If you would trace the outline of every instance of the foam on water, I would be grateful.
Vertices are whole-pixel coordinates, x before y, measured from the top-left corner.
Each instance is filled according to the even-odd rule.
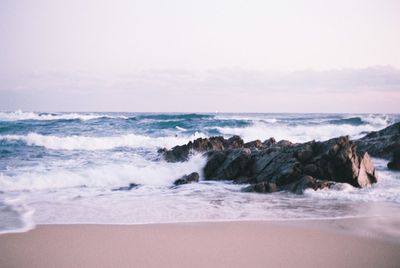
[[[42,146],[48,149],[61,150],[108,150],[119,147],[142,148],[148,148],[163,147],[170,148],[176,145],[181,145],[200,137],[205,137],[206,135],[196,132],[195,134],[188,136],[150,137],[142,135],[128,134],[119,136],[99,137],[95,137],[79,136],[75,135],[71,136],[65,136],[43,135],[36,133],[30,133],[26,135],[0,135],[0,140],[17,141],[22,141],[31,146]]]
[[[271,124],[258,121],[247,127],[238,128],[224,127],[215,127],[222,134],[226,136],[237,135],[241,136],[245,142],[252,141],[256,139],[264,140],[273,137],[277,140],[288,140],[294,142],[306,142],[312,140],[325,140],[339,136],[348,135],[352,138],[360,138],[367,132],[382,129],[382,125],[356,125],[344,124],[340,125],[328,124],[310,124],[304,125],[300,124],[296,125],[292,125],[280,123]]]
[[[132,157],[129,162],[122,164],[118,163],[100,166],[88,167],[83,166],[75,170],[61,168],[53,170],[33,169],[26,172],[11,176],[0,174],[0,189],[7,191],[30,191],[48,189],[79,187],[96,187],[109,189],[122,186],[126,186],[132,183],[143,185],[164,186],[171,186],[174,181],[184,175],[195,171],[201,174],[201,170],[205,163],[205,159],[200,155],[195,155],[188,162],[170,163],[162,161],[151,161],[144,159],[140,156]]]
[[[358,189],[346,184],[339,184],[329,190],[307,191],[303,196],[286,193],[261,194],[240,192],[245,185],[235,185],[228,182],[202,181],[198,183],[175,187],[172,182],[183,175],[196,171],[201,173],[206,160],[198,154],[194,156],[186,163],[168,163],[159,159],[157,149],[161,147],[171,148],[197,138],[215,135],[231,136],[239,135],[246,141],[274,137],[278,140],[285,139],[295,142],[303,142],[314,139],[324,140],[342,135],[349,135],[355,139],[370,131],[379,130],[400,119],[398,115],[374,115],[250,114],[147,114],[59,113],[49,114],[17,111],[0,113],[0,231],[8,232],[18,230],[25,230],[34,224],[75,223],[112,223],[119,224],[258,219],[263,220],[333,218],[363,216],[373,212],[365,208],[371,204],[384,203],[400,208],[400,174],[386,170],[386,160],[372,159],[378,169],[379,181],[371,187]],[[141,185],[128,191],[120,189],[132,183]]]
[[[32,208],[26,205],[26,200],[20,195],[16,196],[4,197],[0,195],[0,233],[20,232],[24,232],[33,228],[34,228],[35,224],[32,218],[34,211]]]
[[[112,116],[104,114],[84,113],[44,113],[26,112],[18,110],[14,112],[0,112],[0,121],[10,121],[33,120],[69,120],[78,119],[83,121],[101,118],[120,118],[127,119],[127,117],[122,115],[116,116]]]

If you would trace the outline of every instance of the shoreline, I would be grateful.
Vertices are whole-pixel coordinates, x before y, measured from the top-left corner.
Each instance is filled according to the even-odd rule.
[[[400,262],[400,238],[389,240],[376,234],[372,237],[363,236],[356,232],[357,228],[365,219],[351,219],[338,220],[253,221],[232,221],[123,225],[96,224],[46,225],[39,225],[34,229],[24,233],[16,233],[0,234],[0,267],[7,267],[175,267],[258,267],[273,266],[322,267],[342,266],[361,267],[396,267]],[[398,220],[393,227],[398,227]]]

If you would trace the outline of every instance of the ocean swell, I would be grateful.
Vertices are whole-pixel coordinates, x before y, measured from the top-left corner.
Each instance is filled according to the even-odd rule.
[[[141,148],[150,148],[163,147],[170,148],[176,145],[184,144],[191,140],[201,137],[205,137],[205,135],[201,133],[196,133],[189,136],[178,136],[156,137],[152,137],[134,134],[128,134],[119,136],[99,137],[77,136],[79,135],[65,136],[44,135],[36,133],[30,133],[26,135],[0,135],[0,140],[13,141],[22,141],[31,146],[42,146],[48,149],[59,150],[108,150],[120,147]]]

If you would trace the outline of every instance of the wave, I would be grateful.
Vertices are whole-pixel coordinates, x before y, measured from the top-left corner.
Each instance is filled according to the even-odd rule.
[[[345,124],[354,125],[356,126],[365,124],[368,122],[364,122],[361,117],[353,117],[349,118],[339,119],[333,120],[329,120],[328,123],[336,125],[341,125]]]
[[[278,121],[278,119],[273,117],[268,116],[256,115],[249,115],[231,114],[233,115],[226,114],[222,114],[224,115],[219,115],[215,116],[215,119],[222,120],[231,120],[249,122],[258,122],[271,123],[271,124],[279,122]]]
[[[158,162],[146,160],[138,156],[132,156],[132,160],[130,163],[118,164],[111,164],[86,168],[82,166],[79,170],[63,169],[58,169],[47,171],[43,171],[39,169],[17,174],[13,176],[8,176],[0,173],[0,189],[7,191],[27,191],[48,189],[78,187],[100,187],[110,189],[117,187],[124,186],[134,183],[142,185],[159,186],[171,186],[175,180],[184,175],[196,171],[200,174],[203,166],[205,165],[205,158],[200,155],[195,155],[186,162],[172,163],[168,163],[164,161],[158,161]]]
[[[0,198],[0,218],[2,219],[0,222],[0,234],[4,233],[17,232],[24,232],[34,228],[35,225],[32,219],[33,214],[34,210],[28,207],[24,202],[23,198],[19,197]]]
[[[114,116],[107,115],[103,114],[85,113],[44,113],[26,112],[18,110],[14,112],[0,112],[0,121],[12,121],[35,120],[80,120],[84,121],[96,119],[107,118],[117,118],[128,119],[128,117],[122,115]]]
[[[360,138],[367,132],[379,130],[386,126],[376,125],[359,125],[341,124],[337,125],[333,124],[317,124],[301,125],[271,124],[266,124],[262,122],[256,122],[249,126],[242,128],[220,127],[216,127],[219,133],[225,136],[240,135],[246,142],[257,139],[264,140],[273,137],[278,140],[285,139],[294,142],[306,142],[312,140],[325,140],[336,137],[348,135],[352,138]]]
[[[31,146],[42,146],[48,149],[61,150],[108,150],[120,147],[141,148],[157,148],[161,147],[170,148],[174,146],[184,144],[194,139],[205,136],[204,134],[196,132],[196,133],[190,136],[178,136],[156,137],[151,137],[142,135],[128,134],[119,136],[101,137],[75,136],[77,135],[63,137],[50,135],[43,135],[36,133],[30,133],[26,135],[0,135],[0,140],[13,141],[22,141]]]
[[[185,120],[202,119],[213,118],[214,116],[215,115],[207,114],[201,114],[193,113],[185,114],[187,113],[180,114],[170,113],[172,114],[165,113],[167,114],[146,114],[138,115],[137,117],[138,119],[167,120]]]
[[[369,124],[375,126],[384,126],[388,125],[392,123],[390,119],[387,115],[374,115],[370,114],[372,115],[361,116],[357,116],[353,117],[330,120],[329,119],[328,123],[336,125],[341,125],[345,124],[357,126],[360,125],[365,125]]]

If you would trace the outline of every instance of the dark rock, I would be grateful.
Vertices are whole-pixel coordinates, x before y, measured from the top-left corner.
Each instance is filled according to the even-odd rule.
[[[292,146],[293,144],[293,143],[287,140],[281,140],[275,144],[279,147],[285,147]]]
[[[247,192],[270,193],[280,191],[287,191],[292,192],[298,194],[302,194],[305,190],[310,188],[315,190],[320,189],[327,188],[331,187],[334,183],[332,182],[317,180],[313,177],[306,175],[290,184],[279,186],[273,183],[265,182],[260,182],[249,186],[244,188],[242,191]]]
[[[354,142],[358,145],[358,149],[361,153],[368,152],[371,156],[375,157],[379,157],[389,159],[391,158],[394,151],[400,150],[400,121],[382,130],[374,132],[369,133],[364,137]]]
[[[244,188],[242,191],[247,192],[253,192],[264,193],[268,193],[277,192],[278,190],[277,184],[266,182],[265,181],[263,182],[256,183]]]
[[[259,140],[254,140],[256,141],[252,141],[244,144],[244,148],[255,149],[263,149],[265,147],[263,143]]]
[[[313,177],[307,175],[305,176],[304,176],[300,179],[288,185],[282,186],[280,190],[283,190],[291,192],[298,194],[302,194],[306,189],[311,189],[315,190],[319,189],[328,188],[335,183],[331,182],[318,180]]]
[[[189,143],[185,145],[177,146],[173,147],[171,150],[161,149],[158,152],[162,154],[165,160],[169,162],[180,162],[188,160],[190,156],[193,152],[221,151],[228,149],[242,148],[244,144],[243,140],[238,136],[234,136],[228,139],[218,136],[219,137],[203,138],[199,138],[194,141]]]
[[[262,150],[239,149],[220,151],[212,151],[207,153],[208,160],[204,169],[205,180],[231,180],[237,183],[248,183],[253,184],[245,190],[247,191],[268,192],[286,190],[297,192],[303,191],[306,186],[309,188],[320,188],[324,186],[320,181],[328,181],[348,183],[356,187],[364,187],[377,181],[376,177],[375,170],[367,153],[360,155],[356,152],[356,145],[347,137],[341,137],[322,142],[317,142],[313,141],[302,144],[291,144],[285,143],[284,147],[275,147],[275,150],[266,149]],[[315,180],[310,180],[311,176]]]
[[[272,137],[268,139],[263,142],[264,147],[269,147],[275,144],[276,142],[276,140]]]
[[[400,148],[396,150],[395,150],[392,155],[392,159],[391,160],[387,165],[388,168],[394,170],[400,170]]]
[[[236,136],[226,140],[222,137],[214,137],[207,139],[198,139],[185,145],[175,147],[170,150],[161,150],[160,152],[168,162],[185,161],[194,152],[204,153],[208,158],[204,169],[204,176],[206,180],[229,180],[235,183],[246,183],[251,185],[243,190],[266,193],[278,191],[290,191],[296,193],[302,193],[306,188],[318,189],[328,187],[334,182],[348,183],[356,187],[364,187],[377,181],[377,175],[367,152],[358,153],[356,144],[346,136],[337,138],[322,142],[311,141],[306,143],[296,144],[283,140],[276,143],[273,138],[263,142],[258,140],[244,144],[240,137]]]
[[[175,181],[174,184],[176,186],[180,185],[185,184],[196,182],[200,181],[199,180],[199,174],[196,172],[194,172],[188,175],[185,175]]]
[[[248,168],[252,162],[251,155],[251,150],[247,148],[242,149],[234,149],[228,150],[221,152],[208,152],[208,160],[204,169],[204,174],[206,179],[211,180],[229,180],[242,178],[248,176]]]
[[[131,183],[127,186],[121,187],[113,189],[111,190],[114,191],[129,191],[133,189],[135,189],[140,186],[139,184]]]

